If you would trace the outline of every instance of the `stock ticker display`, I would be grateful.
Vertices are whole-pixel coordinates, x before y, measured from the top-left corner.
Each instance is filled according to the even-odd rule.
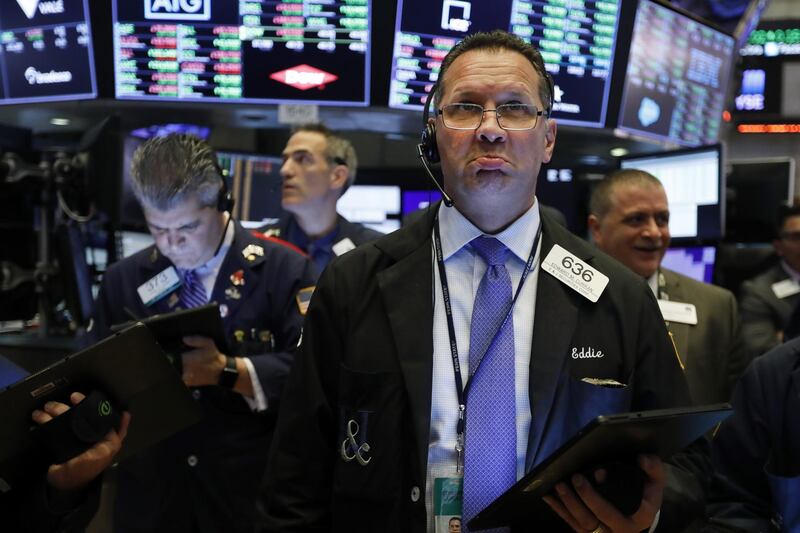
[[[116,97],[127,99],[281,103],[296,102],[341,105],[369,105],[370,0],[114,0],[114,42],[116,65]]]
[[[87,0],[11,0],[0,2],[0,104],[5,104],[95,97],[97,93],[93,61],[92,43]]]
[[[438,77],[441,61],[454,44],[470,33],[504,28],[534,44],[541,52],[546,65],[555,82],[555,98],[553,116],[563,123],[594,127],[604,127],[621,0],[508,0],[493,2],[474,0],[398,0],[398,6],[390,91],[390,107],[420,110]]]
[[[718,139],[734,47],[734,38],[665,7],[646,0],[641,0],[636,17],[620,112],[620,128],[643,136],[687,146],[715,143]],[[658,49],[665,53],[651,53]]]

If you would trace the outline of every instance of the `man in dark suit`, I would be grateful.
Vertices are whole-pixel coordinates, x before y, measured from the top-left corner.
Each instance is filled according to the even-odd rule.
[[[515,36],[499,31],[473,34],[454,47],[442,64],[433,110],[421,147],[429,160],[440,159],[449,203],[432,206],[423,218],[332,263],[321,278],[309,310],[300,351],[290,376],[262,497],[266,531],[357,531],[418,532],[445,529],[451,517],[463,515],[464,523],[598,414],[686,405],[690,398],[654,299],[643,281],[539,212],[534,190],[540,165],[551,160],[557,125],[548,117],[553,95],[539,51]],[[640,508],[626,517],[596,493],[582,475],[560,484],[548,503],[575,531],[636,532],[650,528],[662,507],[661,520],[668,524],[674,515],[662,503],[666,476],[684,479],[683,491],[699,489],[689,471],[665,466],[655,457],[638,458],[647,480]],[[457,507],[440,513],[433,503],[443,498]]]
[[[713,441],[712,457],[716,472],[709,498],[708,514],[712,523],[720,526],[719,531],[796,532],[800,529],[800,423],[797,416],[800,404],[800,339],[795,339],[774,349],[753,361],[736,388],[732,401],[735,413],[723,422]]]
[[[694,402],[699,405],[724,402],[729,400],[736,381],[746,367],[749,359],[740,331],[735,296],[726,289],[700,282],[660,266],[670,242],[669,219],[670,211],[666,193],[660,181],[654,176],[644,171],[633,169],[623,169],[610,174],[594,188],[590,202],[589,229],[596,245],[646,280],[657,298],[685,373]]]
[[[229,217],[232,204],[211,148],[200,139],[186,134],[150,139],[136,151],[132,165],[133,186],[156,244],[111,266],[105,274],[95,306],[93,332],[98,338],[107,334],[112,324],[218,301],[229,346],[226,354],[210,339],[202,336],[184,337],[186,351],[181,354],[183,379],[205,411],[205,419],[119,466],[114,517],[116,532],[248,532],[252,529],[257,489],[265,464],[264,450],[269,448],[282,388],[301,329],[306,302],[314,287],[309,260],[281,240],[254,236]]]
[[[314,263],[319,275],[332,259],[360,245],[380,237],[381,233],[347,220],[336,211],[337,201],[355,181],[357,168],[356,152],[350,142],[321,124],[310,124],[294,130],[283,152],[283,164],[280,171],[283,179],[281,205],[289,214],[259,229],[264,235],[279,237],[290,242],[307,253]]]
[[[800,205],[781,210],[773,247],[782,261],[756,277],[743,283],[739,297],[743,335],[753,355],[760,355],[783,342],[785,331],[793,312],[797,311],[800,295]]]

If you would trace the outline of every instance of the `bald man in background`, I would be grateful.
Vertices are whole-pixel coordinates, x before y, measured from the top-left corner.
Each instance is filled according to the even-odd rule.
[[[625,169],[611,173],[595,187],[591,197],[588,224],[592,238],[597,246],[645,279],[656,296],[686,376],[694,403],[698,405],[729,401],[735,382],[750,361],[741,338],[736,300],[729,290],[703,283],[662,267],[661,262],[670,243],[668,198],[660,181],[649,173],[634,169]]]

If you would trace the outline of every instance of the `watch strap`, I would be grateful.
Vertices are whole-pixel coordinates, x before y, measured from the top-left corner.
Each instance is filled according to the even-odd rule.
[[[220,374],[218,384],[221,387],[229,389],[233,389],[238,378],[239,374],[236,364],[235,358],[230,356],[226,356],[226,363]]]

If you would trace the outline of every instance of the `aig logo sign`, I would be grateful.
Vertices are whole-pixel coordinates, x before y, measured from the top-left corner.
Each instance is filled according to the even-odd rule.
[[[205,21],[210,20],[211,15],[210,4],[211,0],[144,0],[144,13],[146,19],[170,20],[199,21]]]

